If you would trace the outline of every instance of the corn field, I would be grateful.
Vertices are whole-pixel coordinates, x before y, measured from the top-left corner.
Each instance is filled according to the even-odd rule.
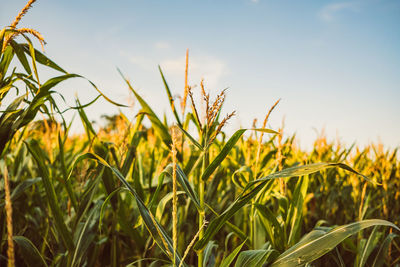
[[[150,105],[121,73],[122,78],[142,109],[131,119],[122,113],[107,117],[107,123],[98,130],[88,118],[84,110],[99,98],[103,98],[117,106],[126,106],[111,100],[92,82],[77,74],[67,72],[33,45],[37,41],[43,45],[45,40],[40,33],[30,28],[18,28],[18,23],[35,1],[30,0],[11,25],[0,30],[0,207],[0,266],[248,266],[400,266],[400,251],[398,235],[400,220],[400,165],[396,149],[388,149],[379,144],[363,147],[345,146],[339,142],[328,141],[323,135],[316,139],[312,151],[303,151],[296,145],[295,136],[286,136],[283,129],[267,129],[268,119],[279,106],[279,100],[269,109],[261,125],[254,122],[251,128],[239,129],[232,134],[225,132],[224,127],[236,112],[225,114],[222,108],[227,92],[221,91],[213,100],[201,80],[198,87],[187,84],[190,69],[188,52],[186,56],[185,88],[172,92],[160,67],[161,82],[165,85],[165,101],[170,105],[173,117],[170,121],[154,112]],[[90,83],[99,96],[91,102],[83,104],[78,99],[69,109],[79,117],[85,131],[81,134],[70,134],[71,122],[66,121],[55,97],[62,94],[56,90],[59,84],[74,77]],[[58,74],[46,81],[42,80],[38,70],[39,65]],[[199,100],[193,96],[196,89],[202,95]],[[180,92],[181,98],[172,97]]]

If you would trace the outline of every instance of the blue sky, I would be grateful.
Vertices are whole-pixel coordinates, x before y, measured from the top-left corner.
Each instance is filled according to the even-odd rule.
[[[279,98],[283,99],[271,118],[270,127],[277,129],[285,117],[285,129],[288,134],[296,132],[302,145],[307,147],[317,135],[315,130],[325,129],[329,139],[339,138],[349,145],[355,141],[361,145],[379,141],[391,147],[400,146],[400,2],[395,0],[333,1],[274,1],[270,0],[202,1],[187,0],[183,1],[126,1],[82,1],[38,0],[19,26],[29,26],[40,31],[47,41],[46,54],[68,71],[84,75],[98,85],[109,97],[127,104],[129,92],[116,70],[118,66],[160,116],[170,110],[157,67],[160,63],[174,94],[182,94],[184,82],[184,57],[186,48],[190,48],[190,85],[198,84],[203,76],[207,89],[214,95],[224,88],[229,87],[227,101],[224,107],[225,113],[235,109],[238,114],[228,128],[250,127],[254,118],[262,121],[268,109]],[[97,95],[82,79],[65,83],[59,89],[71,104],[76,92],[83,103]],[[14,17],[25,4],[22,0],[2,2],[0,12],[0,25],[9,25]],[[90,119],[98,120],[101,114],[119,112],[116,107],[101,101],[87,109]],[[138,107],[137,102],[134,110],[126,109],[121,110],[132,118]]]

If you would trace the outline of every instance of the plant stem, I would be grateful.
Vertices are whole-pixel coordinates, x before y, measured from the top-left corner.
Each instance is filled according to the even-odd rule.
[[[251,245],[252,249],[255,249],[255,219],[254,204],[254,200],[252,200],[251,203],[250,218],[249,227],[250,225],[250,237]]]
[[[8,178],[8,174],[7,165],[5,164],[4,169],[3,177],[4,177],[5,202],[6,217],[7,229],[7,235],[8,247],[7,251],[8,261],[7,266],[10,267],[14,267],[15,265],[14,245],[13,242],[13,232],[12,211],[12,207],[10,190]],[[4,162],[6,163],[6,159],[4,159]]]
[[[205,188],[205,184],[200,175],[199,180],[199,196],[200,208],[201,210],[199,214],[199,220],[198,224],[199,230],[199,241],[204,235],[204,229],[203,225],[205,218],[205,207],[204,200]],[[202,170],[201,174],[203,174],[209,163],[209,154],[208,150],[206,150],[203,157]],[[203,267],[203,251],[199,251],[201,252],[198,252],[198,267]]]

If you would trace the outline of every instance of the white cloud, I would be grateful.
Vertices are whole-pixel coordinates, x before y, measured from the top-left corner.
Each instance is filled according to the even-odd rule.
[[[155,48],[160,49],[166,49],[170,48],[170,44],[168,42],[164,41],[158,41],[160,42],[156,42],[154,45]]]
[[[354,2],[338,2],[340,3],[335,3],[327,5],[320,10],[318,14],[319,17],[323,20],[327,22],[333,21],[336,14],[341,11],[348,10],[353,11],[357,11],[358,7],[356,3]]]
[[[122,53],[124,56],[128,58],[131,63],[137,66],[142,69],[147,70],[153,70],[156,65],[157,67],[157,62],[153,60],[149,57],[138,55],[129,55],[126,53]]]
[[[121,51],[120,55],[126,59],[135,66],[149,73],[149,74],[154,72],[157,65],[160,65],[168,81],[172,85],[176,85],[176,88],[183,87],[185,68],[185,56],[183,55],[178,57],[162,56],[156,53],[150,54],[135,54],[125,51]],[[199,54],[201,55],[189,55],[189,85],[198,85],[203,77],[207,89],[213,92],[219,91],[225,86],[227,81],[222,80],[223,76],[229,73],[227,65],[223,60],[209,55]]]
[[[222,88],[216,88],[222,83],[221,79],[228,71],[226,64],[221,60],[211,56],[189,56],[189,80],[191,85],[198,84],[202,78],[204,78],[206,87],[212,91],[218,90]],[[184,76],[185,68],[185,56],[173,59],[169,59],[161,61],[160,65],[167,74],[173,79],[182,80]]]

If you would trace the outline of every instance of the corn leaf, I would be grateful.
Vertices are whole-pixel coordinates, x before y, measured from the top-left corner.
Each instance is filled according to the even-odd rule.
[[[196,193],[193,189],[192,186],[189,181],[185,174],[179,165],[177,165],[177,180],[185,192],[192,201],[198,210],[200,210],[200,202],[198,197]],[[169,164],[165,170],[168,174],[171,178],[172,176],[172,170],[173,172],[172,164]]]
[[[109,165],[104,159],[97,155],[92,153],[86,153],[78,157],[76,161],[80,161],[85,159],[89,159],[94,160],[106,167],[110,169],[114,174],[123,184],[130,192],[135,198],[139,211],[146,226],[148,230],[157,244],[164,253],[170,258],[174,255],[173,251],[172,240],[164,229],[154,217],[148,209],[134,188],[130,185],[119,171],[115,168]],[[176,255],[176,261],[179,265],[181,258],[177,252]],[[166,246],[164,245],[164,241],[168,245]],[[183,267],[187,265],[183,263]]]
[[[390,244],[393,240],[394,238],[398,237],[398,235],[393,233],[390,233],[385,239],[379,249],[377,254],[376,255],[374,260],[372,266],[376,267],[380,267],[383,266],[386,257],[387,257]]]
[[[37,62],[43,65],[47,66],[56,70],[64,73],[67,74],[67,72],[60,67],[55,63],[48,58],[38,50],[36,49],[34,49],[34,56]],[[24,51],[27,55],[31,56],[28,44],[20,44],[22,47]]]
[[[268,129],[240,129],[234,133],[224,146],[221,151],[205,170],[203,174],[202,175],[202,180],[207,180],[210,176],[215,170],[222,162],[238,141],[247,130],[251,130],[260,131],[268,133],[278,134],[278,133],[272,130]]]
[[[162,71],[160,66],[158,66],[159,71],[161,75],[167,94],[170,104],[172,111],[178,124],[178,125],[182,126],[182,124],[180,120],[174,103],[174,99],[171,93],[170,89]]]
[[[340,163],[317,163],[313,164],[295,167],[285,169],[254,181],[250,182],[239,196],[220,216],[212,220],[207,228],[203,238],[196,242],[194,249],[199,250],[203,249],[205,245],[219,230],[225,223],[229,219],[241,208],[249,202],[253,198],[273,179],[307,175],[328,168],[333,167],[337,167],[349,170],[367,179],[364,175],[360,174],[348,166],[344,164]]]
[[[13,240],[17,245],[17,246],[23,257],[22,257],[28,266],[37,267],[46,267],[48,266],[42,255],[41,255],[39,251],[31,241],[27,238],[23,236],[13,236]]]
[[[158,221],[161,221],[163,215],[165,211],[165,207],[169,201],[171,201],[173,196],[173,192],[169,192],[160,200],[157,207],[155,216]],[[177,191],[176,194],[178,195],[186,193],[182,191]]]
[[[286,225],[290,225],[290,232],[288,241],[288,245],[291,246],[295,244],[297,240],[296,239],[300,234],[302,223],[302,216],[303,204],[307,193],[309,178],[307,174],[303,177],[299,178],[298,182],[295,189],[293,196],[292,205],[291,203],[289,213],[287,217]]]
[[[244,266],[249,267],[257,267],[261,266],[266,262],[268,261],[270,257],[274,257],[275,256],[277,252],[274,250],[265,250],[261,249],[263,250],[250,250],[244,251],[240,253],[236,262],[235,267],[240,267]]]
[[[204,150],[202,146],[194,139],[196,138],[193,138],[186,130],[185,131],[181,125],[177,125],[178,127],[182,132],[185,136],[187,136],[192,143],[194,145],[202,151]]]
[[[380,225],[392,227],[400,231],[400,229],[394,224],[384,220],[374,219],[369,220],[365,220],[337,227],[326,233],[320,230],[315,230],[304,236],[302,240],[282,254],[273,262],[272,267],[280,267],[303,266],[317,259],[335,248],[337,245],[350,236],[368,227]]]
[[[74,244],[71,237],[71,233],[65,223],[61,209],[51,180],[49,174],[47,167],[44,161],[45,157],[44,153],[39,146],[38,142],[36,140],[32,140],[28,143],[24,142],[27,146],[29,151],[32,155],[37,163],[39,172],[41,176],[47,197],[48,203],[52,212],[55,221],[55,225],[58,232],[62,239],[64,244],[68,250],[72,253],[74,249]]]
[[[231,252],[228,256],[223,259],[219,267],[229,267],[234,260],[237,255],[240,251],[243,246],[246,242],[245,240],[242,244],[235,248],[235,250]]]
[[[378,231],[379,226],[375,226],[372,232],[369,236],[368,240],[363,248],[363,250],[359,258],[357,258],[358,262],[358,266],[361,267],[365,266],[366,262],[367,262],[368,258],[378,243],[383,233]]]

